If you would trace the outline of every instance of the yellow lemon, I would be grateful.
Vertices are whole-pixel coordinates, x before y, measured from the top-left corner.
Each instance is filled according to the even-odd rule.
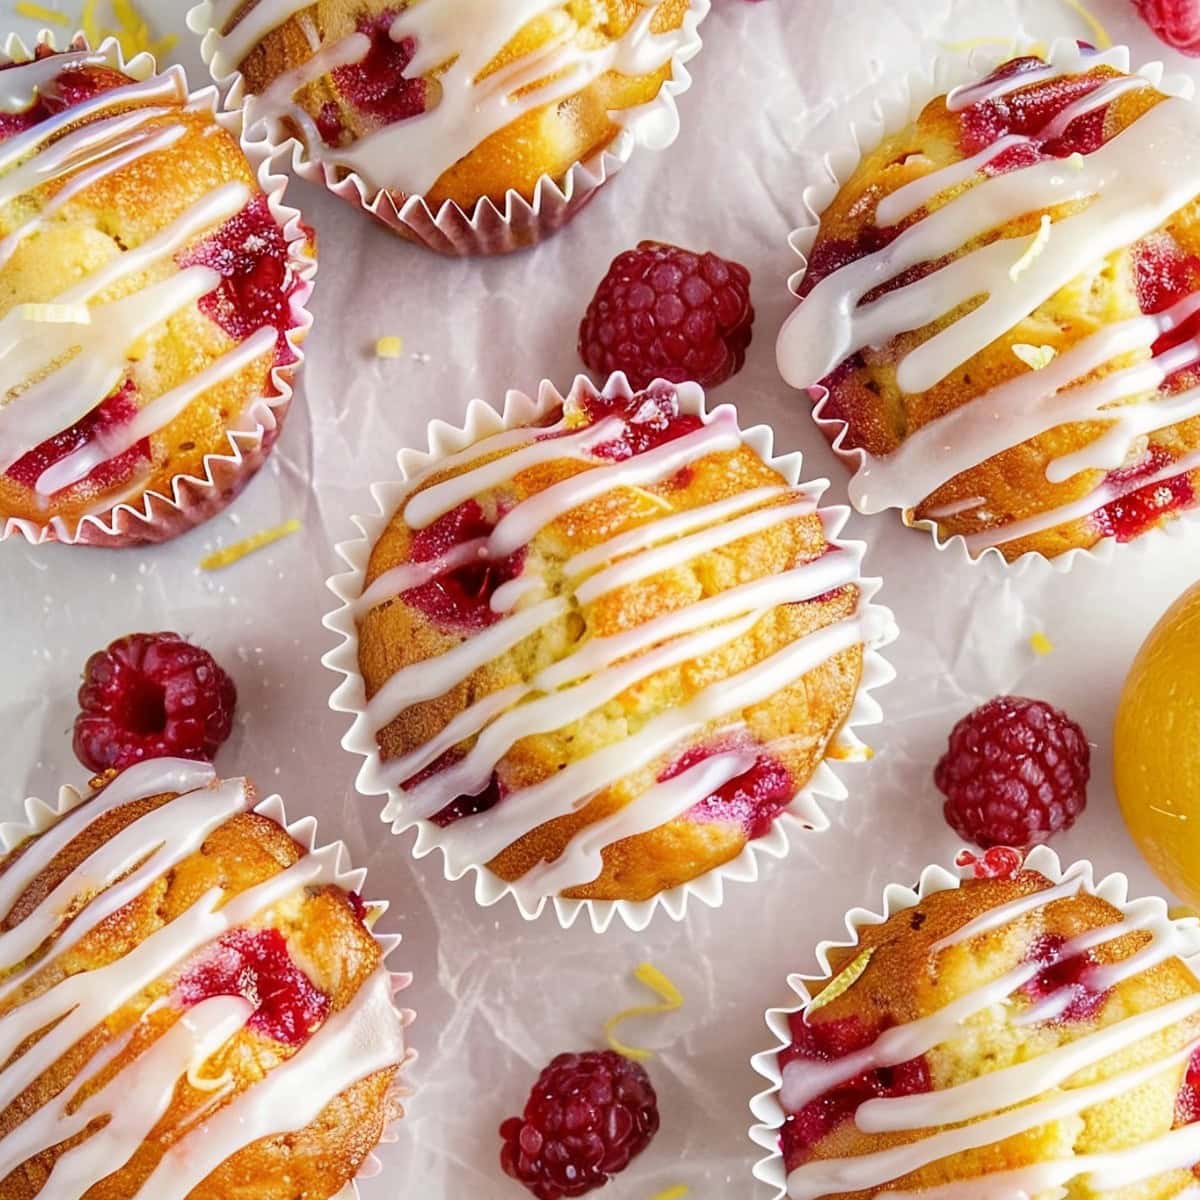
[[[1200,587],[1198,583],[1182,595],[1154,628],[1137,655],[1124,687],[1114,729],[1114,778],[1118,799],[1131,835],[1157,874],[1176,892],[1191,904],[1200,905]]]

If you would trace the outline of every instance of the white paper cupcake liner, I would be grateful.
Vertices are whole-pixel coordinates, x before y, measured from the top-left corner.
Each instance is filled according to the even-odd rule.
[[[240,113],[221,110],[217,89],[211,86],[190,94],[210,110],[218,124],[239,141],[289,247],[289,265],[298,283],[289,303],[297,325],[285,335],[297,361],[272,368],[270,380],[277,393],[252,400],[227,430],[229,453],[204,455],[202,473],[176,475],[171,481],[169,494],[147,489],[136,498],[71,520],[55,516],[43,522],[13,517],[0,522],[0,541],[19,534],[34,545],[49,541],[111,547],[166,541],[204,522],[231,502],[268,458],[293,398],[293,381],[304,360],[301,345],[313,323],[307,307],[317,267],[299,211],[284,203],[287,176],[272,169],[271,154],[243,138]],[[95,50],[113,68],[140,82],[158,71],[153,56],[143,52],[126,61],[118,41],[108,37]],[[14,59],[30,58],[31,52],[18,36],[10,35],[4,43],[4,53]],[[174,64],[161,72],[187,86],[186,72]],[[56,47],[52,30],[40,33],[38,43]],[[85,37],[77,33],[69,46],[89,50]]]
[[[515,390],[506,393],[503,416],[478,398],[468,406],[462,428],[438,420],[428,424],[428,451],[403,450],[398,456],[401,479],[371,487],[376,513],[352,518],[362,535],[335,548],[351,570],[331,577],[327,584],[342,604],[323,623],[343,640],[321,660],[344,678],[330,697],[331,708],[355,718],[341,745],[364,760],[355,784],[362,795],[388,797],[380,817],[398,834],[417,826],[413,855],[419,858],[442,846],[441,830],[429,821],[412,821],[403,815],[403,792],[385,780],[379,749],[365,715],[365,690],[358,663],[358,633],[352,604],[361,595],[369,553],[410,488],[411,481],[440,460],[502,430],[535,423],[564,404],[564,398],[549,381],[541,383],[536,399]],[[606,930],[616,915],[632,930],[643,930],[660,907],[674,920],[683,919],[690,896],[713,909],[722,904],[726,882],[752,882],[758,878],[761,857],[781,858],[788,852],[792,832],[825,830],[830,825],[823,805],[845,799],[848,791],[826,757],[765,837],[751,840],[737,856],[714,870],[642,902],[574,900],[557,896],[531,898],[478,863],[455,869],[442,855],[447,880],[475,873],[475,899],[486,907],[511,894],[526,920],[538,917],[550,898],[558,921],[567,929],[584,910],[597,933]],[[882,581],[860,578],[860,613],[872,613],[885,633],[864,655],[862,676],[852,709],[836,739],[853,754],[866,752],[854,730],[881,722],[882,712],[871,693],[896,676],[878,650],[897,636],[891,612],[873,602]],[[829,481],[799,482],[803,458],[799,452],[775,456],[772,430],[761,425],[742,431],[742,440],[793,486],[802,487],[817,505]],[[837,539],[850,513],[846,507],[820,508],[827,539],[861,564],[866,544]],[[603,388],[604,395],[632,395],[624,374],[617,373]],[[680,395],[684,412],[703,414],[708,411],[698,388],[699,400]],[[586,377],[578,376],[571,391],[596,388]]]
[[[1032,50],[1034,43],[1025,36],[1010,47],[982,46],[966,51],[946,51],[933,57],[923,70],[859,95],[847,105],[845,137],[837,149],[824,155],[822,176],[801,192],[802,222],[789,236],[789,245],[802,264],[788,279],[789,289],[798,301],[809,255],[819,230],[821,216],[866,156],[886,138],[911,124],[930,101],[961,85],[984,77],[1004,61]],[[998,547],[989,547],[973,555],[961,533],[942,538],[935,521],[914,521],[910,528],[929,531],[938,550],[951,550],[969,564],[994,559],[1010,570],[1050,569],[1059,574],[1068,571],[1081,556],[1109,561],[1120,543],[1110,536],[1089,547],[1076,547],[1050,560],[1032,550],[1009,562]],[[828,393],[817,385],[807,390],[813,398],[812,418],[852,477],[863,465],[865,452],[844,445],[850,429],[846,422],[824,412]],[[1162,62],[1149,62],[1136,71],[1162,93],[1192,99],[1196,86],[1189,76],[1165,74]],[[1047,53],[1048,62],[1087,65],[1077,41],[1061,38],[1054,41]],[[1200,517],[1200,508],[1191,508],[1133,540],[1139,542],[1178,533],[1178,525]],[[1130,71],[1130,50],[1117,45],[1103,52],[1103,61],[1125,72]]]
[[[629,160],[637,148],[664,150],[674,142],[680,129],[676,99],[691,87],[691,77],[685,66],[703,48],[698,28],[711,9],[711,0],[691,0],[683,25],[687,41],[671,60],[671,78],[664,83],[655,101],[609,114],[619,132],[608,146],[571,167],[563,178],[540,177],[530,199],[510,188],[501,206],[486,196],[469,212],[450,200],[433,209],[421,195],[399,197],[366,181],[354,172],[343,176],[335,166],[311,159],[304,144],[289,132],[277,118],[265,118],[247,128],[247,136],[271,156],[283,156],[297,176],[326,187],[336,195],[373,216],[401,236],[448,256],[497,255],[531,247],[564,227]],[[229,108],[242,109],[247,99],[244,77],[220,52],[212,0],[203,0],[187,13],[188,28],[202,36],[201,53]]]
[[[795,1005],[767,1010],[764,1021],[776,1042],[771,1049],[756,1054],[750,1060],[752,1068],[767,1081],[768,1087],[753,1097],[749,1107],[757,1123],[748,1130],[751,1140],[768,1153],[754,1164],[753,1177],[774,1189],[773,1200],[786,1200],[787,1174],[777,1140],[786,1115],[779,1100],[783,1077],[778,1065],[778,1054],[792,1043],[788,1019],[807,1008],[813,997],[812,984],[822,984],[834,974],[829,953],[857,947],[862,929],[883,924],[895,914],[912,908],[932,894],[958,889],[973,872],[970,866],[951,869],[935,864],[924,869],[915,887],[893,884],[884,888],[882,909],[878,912],[858,906],[845,915],[846,938],[822,941],[816,948],[817,973],[788,975],[787,983],[799,1000]],[[1064,868],[1056,852],[1044,845],[1035,847],[1025,857],[1023,866],[1044,876],[1053,884],[1060,884],[1068,877],[1082,876],[1084,889],[1126,913],[1131,902],[1127,876],[1112,872],[1098,880],[1092,862],[1081,859]],[[1200,921],[1191,916],[1173,922],[1185,937],[1185,961],[1200,977]],[[1167,903],[1159,900],[1165,916]]]
[[[289,822],[281,796],[273,794],[256,803],[250,810],[275,822],[309,854],[332,860],[335,884],[348,892],[356,892],[373,916],[369,931],[381,950],[381,963],[385,963],[403,942],[400,933],[378,933],[375,928],[390,908],[388,901],[371,901],[362,894],[368,871],[351,866],[349,849],[342,840],[319,843],[317,818],[305,817]],[[32,796],[24,801],[24,819],[0,822],[0,854],[6,854],[27,838],[44,832],[94,794],[64,784],[53,804]],[[403,1073],[417,1058],[416,1051],[407,1046],[388,1095],[387,1103],[391,1116],[380,1139],[381,1144],[396,1141],[396,1126],[404,1114],[402,1103],[412,1092],[403,1079]],[[412,985],[411,973],[389,971],[393,993],[393,1009],[405,1030],[415,1019],[416,1011],[395,1005],[395,995]],[[370,1178],[380,1173],[381,1165],[372,1151],[361,1165],[356,1178]],[[353,1200],[360,1194],[353,1180],[331,1200]]]

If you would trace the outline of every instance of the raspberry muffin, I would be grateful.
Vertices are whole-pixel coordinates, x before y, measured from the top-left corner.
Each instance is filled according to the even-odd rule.
[[[866,154],[823,210],[797,287],[800,303],[779,337],[779,365],[788,382],[811,390],[820,423],[855,470],[850,496],[860,512],[899,508],[907,523],[933,527],[941,540],[960,536],[973,556],[994,547],[1009,561],[1029,552],[1051,557],[1109,539],[1129,541],[1195,504],[1200,476],[1200,223],[1200,170],[1193,163],[1200,108],[1161,85],[1156,73],[1126,74],[1127,51],[1094,52],[1060,44],[1049,63],[1031,55],[1006,62],[986,77],[930,101],[911,122]]]
[[[1180,1196],[1197,1181],[1194,1166],[1200,1159],[1200,981],[1183,959],[1200,948],[1195,920],[1172,922],[1161,899],[1126,901],[1124,877],[1113,876],[1094,886],[1090,864],[1078,863],[1062,874],[1054,854],[1039,848],[1024,861],[1016,851],[992,851],[961,884],[941,870],[927,871],[919,893],[891,888],[888,919],[858,928],[856,944],[826,948],[829,971],[804,1009],[769,1016],[784,1046],[755,1062],[778,1086],[755,1101],[756,1139],[779,1150],[756,1171],[792,1200],[885,1195],[939,1198],[1062,1195],[1157,1200]]]
[[[0,410],[0,521],[34,538],[120,543],[167,538],[220,508],[250,477],[273,442],[286,409],[313,265],[309,241],[295,214],[278,203],[283,182],[254,169],[239,145],[234,120],[215,116],[213,94],[190,96],[181,70],[151,75],[145,55],[125,68],[111,45],[94,54],[81,45],[61,54],[42,44],[31,59],[4,62],[5,110],[0,115],[0,348],[7,394]]]
[[[655,119],[651,140],[666,144],[676,131],[672,97],[689,82],[682,64],[700,49],[696,29],[709,7],[707,0],[533,0],[507,5],[481,0],[267,0],[249,6],[238,0],[207,0],[190,13],[191,28],[206,35],[203,52],[219,82],[237,74],[244,92],[248,125],[277,143],[296,138],[306,164],[322,167],[327,183],[356,178],[361,202],[387,193],[393,219],[413,199],[433,214],[449,203],[469,215],[483,199],[502,212],[515,200],[524,201],[522,242],[535,237],[542,218],[558,219],[551,195],[539,196],[543,180],[561,185],[559,200],[578,200],[596,184],[579,174],[566,185],[577,163],[594,164],[630,122]],[[415,233],[403,219],[392,220],[400,233]]]
[[[362,570],[334,582],[348,606],[329,623],[348,637],[348,654],[330,662],[352,677],[334,705],[359,711],[346,745],[367,755],[360,787],[392,797],[384,815],[398,829],[420,824],[417,852],[441,845],[453,878],[475,867],[533,912],[547,899],[643,902],[714,870],[767,834],[829,755],[863,685],[865,652],[889,631],[888,613],[867,603],[858,547],[833,540],[843,514],[817,508],[817,494],[788,480],[739,430],[731,407],[706,412],[697,386],[660,383],[635,393],[618,374],[601,392],[581,377],[565,401],[546,384],[533,412],[517,418],[520,396],[510,396],[509,427],[430,462],[396,497],[362,545]]]
[[[259,804],[247,780],[218,781],[207,764],[160,758],[131,767],[49,826],[15,845],[0,862],[0,942],[5,974],[0,985],[0,1036],[7,1065],[0,1080],[0,1194],[7,1200],[92,1195],[114,1198],[185,1196],[192,1200],[327,1200],[345,1187],[396,1114],[394,1080],[404,1058],[403,1017],[391,998],[400,981],[386,970],[368,911],[354,890],[362,875],[341,870],[341,845],[309,850],[288,833],[277,797]]]

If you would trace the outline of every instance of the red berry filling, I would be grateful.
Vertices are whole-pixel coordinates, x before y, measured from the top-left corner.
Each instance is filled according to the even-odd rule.
[[[1130,541],[1151,528],[1166,516],[1190,507],[1196,502],[1195,489],[1187,472],[1182,472],[1175,477],[1131,491],[1097,510],[1092,517],[1102,536],[1115,537],[1120,542]],[[1111,471],[1106,479],[1109,484],[1118,488],[1146,477],[1152,476],[1169,467],[1174,457],[1161,446],[1151,446],[1140,464]]]
[[[491,609],[490,602],[495,590],[521,575],[527,550],[523,547],[500,561],[481,560],[446,572],[435,579],[403,592],[404,600],[442,628],[469,632],[486,628],[503,617]],[[476,500],[470,499],[414,534],[410,546],[411,562],[428,562],[442,557],[458,545],[488,536],[495,527]]]
[[[964,868],[971,867],[975,879],[1014,879],[1023,865],[1023,856],[1021,852],[1011,847],[997,846],[989,849],[982,855],[977,855],[968,850],[961,851],[955,861],[957,866]]]
[[[42,87],[31,105],[17,112],[0,112],[0,141],[25,131],[50,118],[103,92],[129,84],[131,80],[121,73],[102,66],[90,65],[67,66],[53,81]],[[51,56],[55,53],[40,45],[36,57],[40,60]],[[22,65],[15,62],[4,64],[1,69],[9,69]]]
[[[1175,1117],[1175,1126],[1179,1127],[1200,1121],[1200,1051],[1197,1051],[1192,1057],[1182,1086],[1176,1100]]]
[[[974,104],[959,112],[961,146],[965,154],[972,156],[1007,134],[1023,135],[1037,142],[1055,117],[1069,105],[1101,86],[1106,81],[1104,76],[1088,74],[1052,79]],[[1109,106],[1102,106],[1070,122],[1060,136],[1040,143],[1040,156],[1065,157],[1076,152],[1087,154],[1103,145],[1105,117]],[[1004,64],[984,82],[996,81],[1045,66],[1041,59],[1026,57]],[[1029,156],[1030,150],[1023,150],[1025,161],[1015,158],[1007,167],[1002,161],[1008,151],[990,165],[993,173],[1038,160]]]
[[[842,1122],[852,1119],[860,1105],[871,1099],[897,1097],[928,1092],[933,1088],[927,1060],[922,1056],[900,1064],[869,1070],[832,1089],[786,1117],[780,1132],[780,1145],[788,1172],[793,1170],[808,1159],[814,1146]],[[822,1062],[836,1061],[872,1044],[889,1025],[869,1027],[857,1015],[808,1025],[802,1013],[794,1013],[788,1018],[793,1042],[778,1055],[780,1070],[794,1060]]]
[[[484,791],[472,796],[460,795],[430,818],[433,824],[444,828],[466,817],[477,815],[494,807],[504,797],[505,789],[494,771]],[[400,786],[404,790],[410,790],[461,760],[465,755],[460,749],[452,748],[441,755],[432,763],[411,777],[403,781]]]
[[[577,1197],[604,1185],[648,1145],[659,1128],[657,1097],[644,1067],[609,1050],[557,1055],[541,1073],[531,1091],[521,1117],[513,1116],[500,1125],[502,1169],[540,1200],[560,1200],[564,1197]]]
[[[624,430],[614,439],[590,449],[593,456],[613,462],[621,462],[702,428],[703,423],[698,416],[681,414],[679,406],[678,393],[668,384],[660,384],[627,398],[593,395],[584,400],[582,407],[593,425],[612,415],[622,417],[626,423]]]
[[[1065,991],[1070,997],[1069,1004],[1053,1019],[1057,1021],[1082,1021],[1092,1018],[1108,996],[1108,991],[1095,991],[1087,982],[1088,975],[1095,963],[1089,952],[1064,958],[1062,954],[1066,939],[1057,934],[1043,934],[1036,939],[1030,948],[1026,961],[1043,964],[1043,969],[1020,990],[1035,1003],[1053,996],[1060,997]]]
[[[390,36],[390,29],[397,15],[396,10],[386,10],[376,15],[359,19],[358,30],[369,37],[371,45],[367,55],[361,61],[334,68],[331,76],[340,93],[358,110],[375,118],[384,124],[390,124],[419,115],[425,111],[427,102],[426,80],[405,78],[404,73],[415,55],[416,43],[411,37],[396,43]],[[335,105],[326,104],[318,120],[318,131],[330,145],[340,144],[345,132]]]
[[[4,474],[28,488],[33,489],[44,471],[97,438],[132,420],[138,411],[134,384],[128,379],[99,405],[73,426],[55,435],[17,460]],[[142,439],[126,451],[96,466],[83,481],[100,490],[112,489],[132,476],[142,463],[151,460],[150,440]]]
[[[296,356],[284,335],[296,325],[290,300],[299,283],[290,268],[288,248],[282,231],[272,215],[266,195],[259,195],[222,227],[177,257],[179,267],[206,266],[222,276],[222,283],[198,301],[201,311],[239,343],[266,326],[278,330],[276,365],[294,364]]]
[[[775,818],[793,799],[796,789],[790,773],[778,759],[763,752],[746,771],[727,782],[687,811],[686,819],[699,823],[740,824],[748,839],[762,837],[769,831]],[[705,745],[690,748],[666,768],[658,777],[660,783],[676,777],[717,753],[736,748],[732,745]]]
[[[78,696],[80,711],[74,723],[74,750],[81,763],[96,772],[127,767],[142,760],[159,757],[210,759],[231,733],[236,694],[233,682],[206,651],[187,642],[174,633],[128,635],[89,657]]]
[[[355,915],[360,922],[364,922],[367,915],[367,907],[361,895],[355,891],[350,891],[345,893],[347,899]]]
[[[178,1002],[189,1007],[216,996],[241,996],[254,1007],[248,1025],[265,1036],[289,1046],[302,1044],[328,1016],[330,1001],[290,958],[284,937],[278,930],[270,928],[257,931],[236,929],[220,937],[187,968],[177,983],[173,994]]]

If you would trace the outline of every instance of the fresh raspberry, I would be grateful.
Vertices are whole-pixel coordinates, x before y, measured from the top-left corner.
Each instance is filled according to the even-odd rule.
[[[639,1064],[609,1051],[558,1054],[540,1074],[525,1106],[523,1117],[511,1117],[499,1127],[503,1143],[499,1157],[504,1171],[525,1186],[539,1200],[559,1200],[563,1197],[576,1197],[604,1185],[650,1143],[659,1126],[657,1099],[647,1073]]]
[[[1090,768],[1090,749],[1083,731],[1062,712],[1041,701],[1012,696],[995,697],[959,721],[950,734],[948,749],[935,767],[934,782],[947,798],[944,809],[947,821],[959,835],[983,847],[1006,846],[1022,848],[1046,841],[1052,835],[1071,826],[1085,807]]]
[[[643,240],[636,249],[622,253],[613,262],[590,303],[579,330],[579,353],[588,367],[603,375],[623,370],[634,389],[643,390],[657,377],[675,383],[693,381],[705,387],[715,387],[741,369],[751,339],[754,314],[750,299],[750,273],[742,266],[709,253],[699,254],[671,245]]]
[[[74,724],[74,750],[81,763],[97,773],[114,767],[119,770],[146,759],[168,756],[209,760],[230,734],[237,693],[233,682],[208,652],[187,642],[176,633],[164,632],[153,634],[133,634],[117,640],[88,659],[78,697],[81,710]]]
[[[1136,8],[1153,32],[1163,41],[1188,55],[1200,56],[1200,4],[1195,0],[1135,0]]]

